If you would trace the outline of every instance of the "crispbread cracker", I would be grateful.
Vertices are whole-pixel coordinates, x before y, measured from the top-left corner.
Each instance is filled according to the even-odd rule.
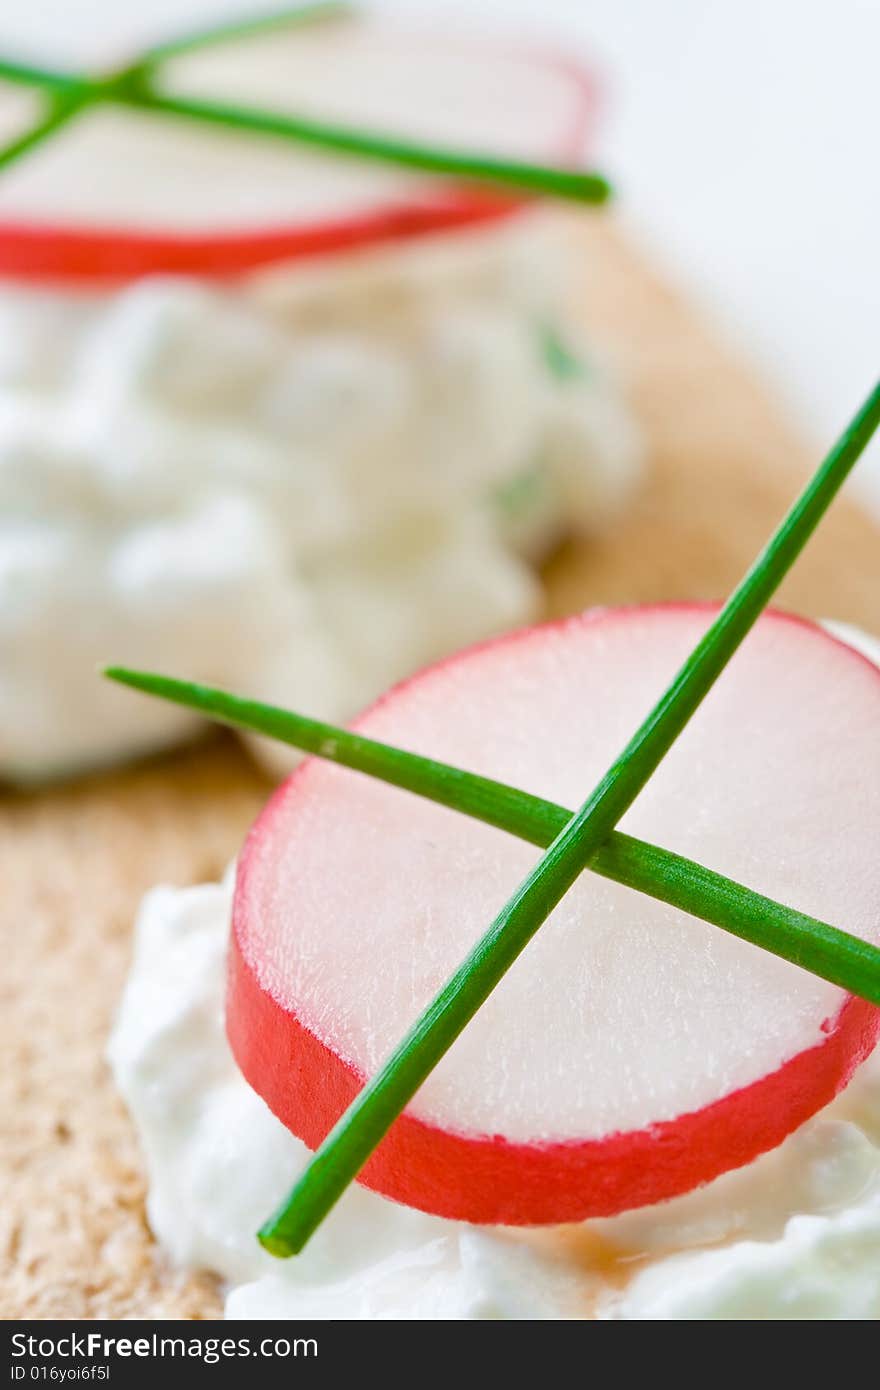
[[[129,963],[132,919],[140,896],[158,881],[183,884],[220,876],[269,787],[231,736],[219,736],[182,753],[52,791],[5,796],[0,802],[0,938],[2,953],[2,1137],[0,1141],[0,1238],[4,1254],[0,1314],[4,1318],[215,1317],[222,1307],[211,1278],[180,1278],[164,1268],[147,1230],[143,1209],[143,1176],[137,1142],[103,1060],[106,1037]]]

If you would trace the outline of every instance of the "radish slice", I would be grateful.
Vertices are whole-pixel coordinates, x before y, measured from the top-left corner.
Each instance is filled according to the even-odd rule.
[[[543,1224],[610,1215],[684,1192],[769,1150],[834,1096],[877,1040],[880,1010],[840,989],[670,907],[586,872],[400,1117],[360,1175],[366,1185],[394,1199],[443,1216],[484,1223]],[[272,798],[251,832],[238,865],[226,1025],[243,1074],[291,1131],[315,1147],[474,943],[535,861],[538,851],[500,832],[346,770],[313,760],[302,764]],[[763,618],[621,825],[862,937],[880,942],[880,671],[862,655],[808,622],[772,612]],[[462,653],[393,690],[357,722],[363,733],[513,783],[574,808],[605,771],[705,629],[715,609],[684,605],[603,611],[523,632]]]
[[[330,150],[106,105],[84,114],[6,171],[0,187],[0,272],[28,278],[123,279],[153,272],[232,275],[281,260],[342,252],[366,245],[491,223],[525,205],[514,194],[464,185],[385,162],[344,157]],[[595,112],[592,80],[579,65],[558,54],[356,16],[258,34],[190,53],[164,64],[159,85],[173,96],[300,114],[328,124],[360,127],[418,142],[530,161],[577,162]],[[10,95],[0,82],[0,124]]]

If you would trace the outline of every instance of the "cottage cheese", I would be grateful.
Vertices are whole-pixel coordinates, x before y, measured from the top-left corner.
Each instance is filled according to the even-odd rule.
[[[95,666],[113,660],[220,683],[333,719],[348,716],[399,677],[444,652],[527,619],[537,607],[537,586],[530,562],[565,526],[599,526],[627,491],[639,451],[629,420],[581,346],[585,377],[554,377],[545,359],[534,287],[544,279],[546,249],[519,229],[462,239],[447,255],[441,246],[373,256],[339,274],[277,272],[231,290],[189,280],[148,279],[107,297],[7,288],[0,295],[0,757],[0,774],[26,780],[172,743],[194,727],[189,715],[139,701],[96,680]]]
[[[226,1316],[242,1318],[332,1318],[880,1319],[880,1053],[868,1058],[844,1093],[773,1152],[678,1199],[606,1220],[534,1231],[466,1226],[404,1208],[358,1186],[350,1189],[300,1257],[279,1263],[259,1249],[253,1233],[308,1160],[307,1150],[273,1116],[240,1076],[226,1043],[223,1025],[224,961],[232,881],[223,884],[150,893],[139,916],[133,968],[110,1045],[110,1064],[142,1138],[149,1179],[148,1215],[154,1232],[173,1262],[216,1271],[228,1285]],[[880,662],[879,645],[847,630],[861,648]]]

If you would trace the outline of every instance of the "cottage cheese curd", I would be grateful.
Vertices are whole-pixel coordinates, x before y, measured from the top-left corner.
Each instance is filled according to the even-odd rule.
[[[529,618],[538,600],[532,562],[566,528],[600,526],[624,496],[638,466],[639,442],[613,388],[558,311],[565,255],[547,219],[533,212],[393,245],[378,243],[315,259],[269,261],[232,280],[152,273],[111,285],[94,278],[28,278],[28,256],[47,253],[30,224],[88,238],[96,231],[146,255],[131,232],[176,236],[175,255],[206,235],[208,261],[239,235],[305,218],[312,228],[366,215],[375,205],[426,206],[450,195],[422,175],[108,108],[83,117],[0,178],[0,212],[22,273],[0,283],[0,777],[39,778],[172,743],[198,727],[189,714],[136,699],[95,679],[97,662],[128,662],[226,685],[330,718],[346,717],[397,678],[448,650]],[[335,25],[192,55],[172,69],[179,89],[405,128],[417,137],[507,144],[535,158],[575,130],[576,79],[510,55],[488,64],[453,46],[376,43],[355,26]],[[537,83],[524,105],[513,99],[524,81]]]
[[[0,543],[0,773],[26,779],[176,741],[194,726],[187,714],[146,705],[95,680],[95,665],[109,660],[168,670],[249,691],[330,718],[347,716],[394,680],[441,653],[530,617],[538,598],[530,560],[564,525],[598,525],[625,492],[639,449],[626,416],[594,370],[586,379],[555,378],[544,360],[539,319],[519,289],[522,275],[532,289],[544,258],[535,243],[496,231],[455,249],[386,254],[342,276],[279,273],[234,291],[191,280],[145,280],[105,300],[6,288],[0,303]]]
[[[307,1150],[272,1115],[239,1074],[225,1040],[223,1024],[224,961],[232,886],[230,881],[180,891],[162,887],[147,896],[138,921],[134,964],[110,1045],[110,1064],[142,1138],[149,1179],[148,1216],[159,1241],[175,1263],[215,1270],[227,1284],[227,1317],[385,1318],[818,1319],[880,1318],[880,1051],[866,1061],[843,1094],[777,1149],[693,1192],[658,1206],[576,1226],[517,1231],[461,1225],[404,1208],[360,1187],[351,1188],[300,1257],[280,1263],[259,1249],[253,1233],[308,1160]],[[847,629],[846,637],[880,662],[879,644]]]

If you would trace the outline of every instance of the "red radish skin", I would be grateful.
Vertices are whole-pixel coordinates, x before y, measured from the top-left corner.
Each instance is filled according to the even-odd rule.
[[[440,1216],[482,1224],[545,1225],[603,1217],[679,1195],[770,1150],[833,1098],[880,1037],[880,1009],[838,990],[839,1008],[821,1022],[818,1041],[786,1058],[776,1068],[698,1108],[636,1128],[576,1140],[517,1142],[498,1134],[459,1132],[406,1111],[397,1121],[359,1176],[364,1185],[396,1201]],[[276,823],[300,797],[312,760],[307,761],[277,790],[252,830],[239,860],[229,961],[226,1032],[243,1075],[285,1125],[314,1149],[360,1090],[366,1078],[261,984],[252,946],[254,903],[267,845],[271,847]],[[372,735],[372,722],[434,675],[543,633],[594,629],[602,624],[675,616],[707,618],[717,610],[711,605],[671,605],[639,610],[600,610],[537,630],[531,629],[470,649],[398,686],[356,721],[355,728]],[[877,716],[880,722],[880,673],[869,660],[811,623],[773,612],[760,624],[793,624],[827,647],[828,657],[858,663],[876,685]]]
[[[428,189],[423,185],[410,197],[384,201],[355,213],[285,225],[262,226],[243,232],[210,234],[142,232],[133,227],[77,227],[12,219],[0,221],[0,274],[24,281],[120,284],[151,274],[195,275],[224,280],[282,262],[306,261],[376,246],[402,243],[430,235],[487,227],[513,217],[532,201],[528,198],[473,184],[456,184],[450,179]],[[594,126],[597,106],[597,85],[590,70],[554,51],[496,45],[486,51],[529,59],[546,71],[557,74],[571,91],[571,107],[565,127],[543,158],[577,165]],[[254,141],[270,138],[253,134]]]
[[[463,193],[428,202],[391,205],[363,215],[325,221],[320,224],[260,229],[246,234],[210,235],[166,235],[141,233],[134,229],[83,229],[10,223],[0,226],[0,274],[34,282],[46,281],[120,283],[153,274],[195,275],[213,279],[232,278],[273,264],[328,256],[383,243],[403,242],[430,234],[474,228],[502,220],[522,208],[521,202],[497,196]]]

